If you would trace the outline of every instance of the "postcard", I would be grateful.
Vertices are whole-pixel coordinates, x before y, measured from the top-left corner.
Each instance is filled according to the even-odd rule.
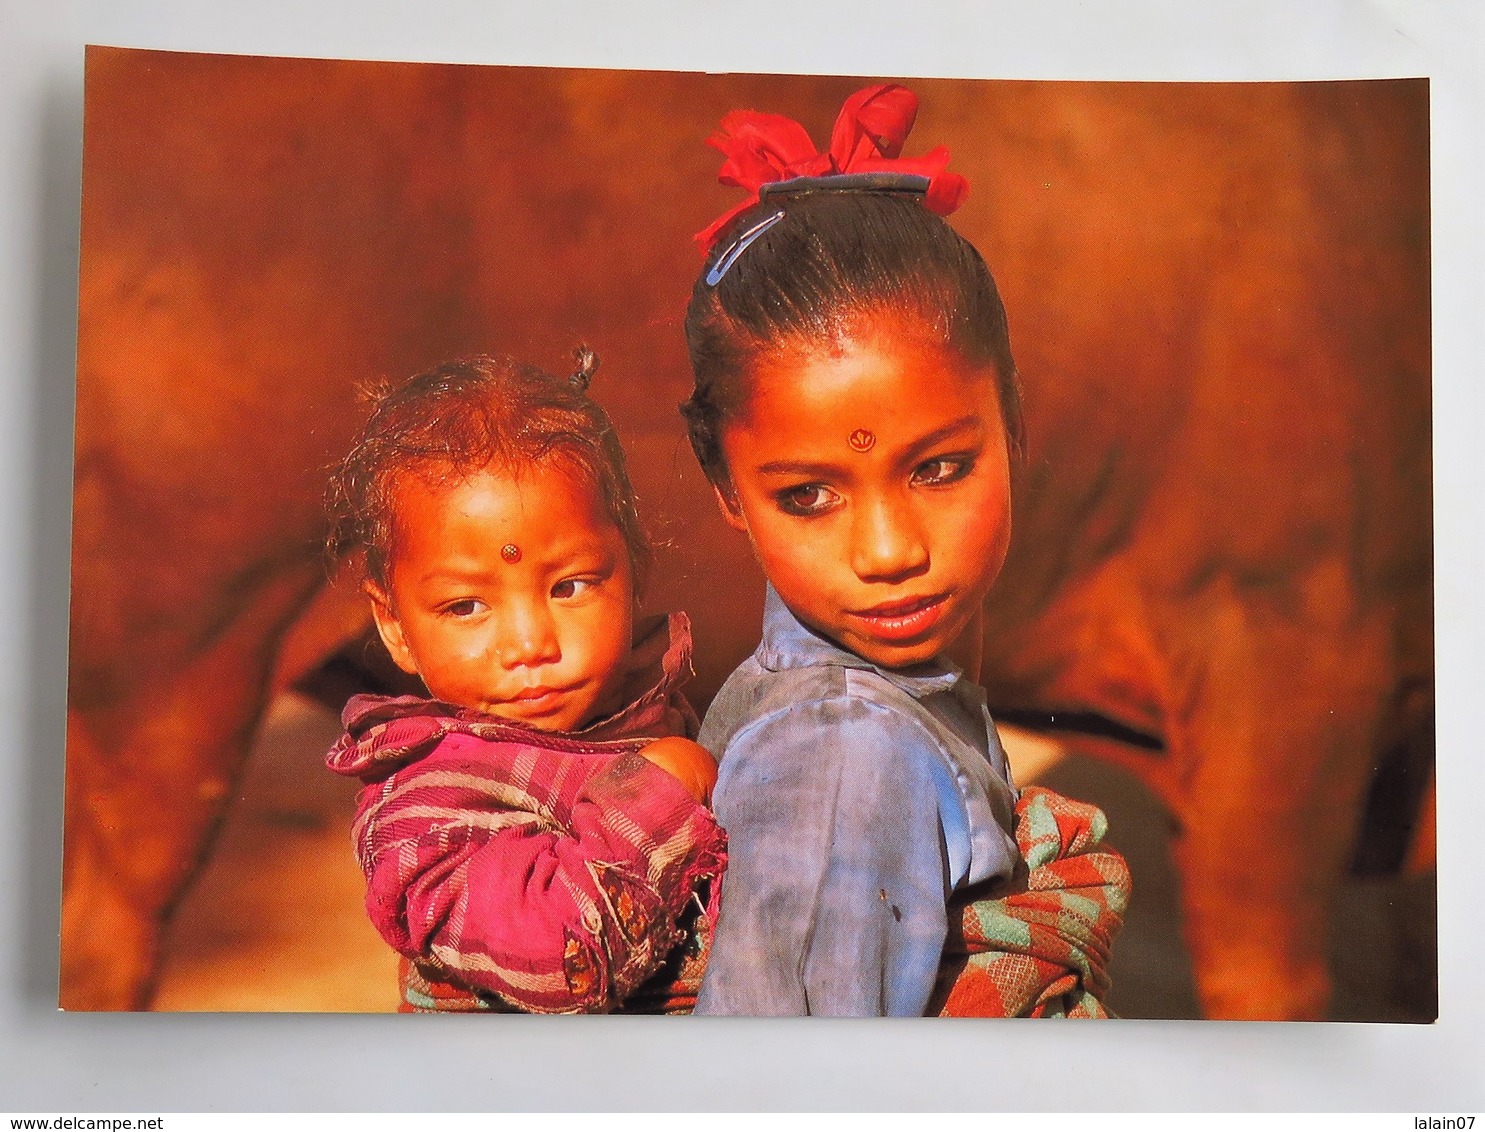
[[[1015,1014],[1431,1022],[1438,1013],[1433,818],[1433,582],[1428,81],[1136,83],[787,76],[308,60],[90,48],[86,72],[61,1004],[66,1010],[405,1011]]]

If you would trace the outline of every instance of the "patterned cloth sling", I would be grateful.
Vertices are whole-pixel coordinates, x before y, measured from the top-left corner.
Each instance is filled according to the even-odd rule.
[[[1102,843],[1108,825],[1099,808],[1068,799],[1045,788],[1027,787],[1017,805],[1016,838],[1027,867],[1004,892],[963,892],[950,905],[950,929],[931,1012],[944,1016],[1110,1018],[1104,1002],[1109,989],[1108,964],[1112,943],[1122,925],[1131,887],[1130,873],[1122,855]]]

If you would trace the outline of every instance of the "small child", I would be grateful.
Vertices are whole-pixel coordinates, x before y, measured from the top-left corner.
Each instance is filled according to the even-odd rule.
[[[1104,967],[1129,884],[1119,855],[1098,848],[1103,815],[1044,791],[1016,791],[981,689],[947,658],[962,640],[977,641],[980,610],[1008,552],[1012,462],[1022,447],[1021,409],[1004,308],[980,254],[942,220],[968,191],[942,147],[917,160],[899,158],[918,103],[904,87],[883,84],[849,98],[823,154],[795,121],[747,110],[729,114],[711,143],[726,155],[720,179],[754,194],[698,236],[708,260],[693,290],[686,325],[696,387],[682,411],[726,522],[747,535],[768,582],[760,647],[726,682],[707,713],[700,740],[721,760],[714,807],[729,836],[729,871],[698,1014],[1103,1014]]]
[[[364,780],[352,835],[368,884],[366,906],[377,931],[401,954],[403,1010],[516,1010],[549,1014],[615,1010],[661,967],[683,938],[682,916],[700,884],[723,869],[725,838],[705,805],[716,774],[714,761],[693,741],[696,717],[677,689],[690,673],[689,621],[679,613],[635,633],[635,604],[649,557],[620,448],[607,415],[585,393],[596,359],[580,349],[578,372],[565,382],[528,366],[483,357],[439,366],[382,395],[356,444],[331,480],[331,553],[364,553],[366,591],[378,632],[398,667],[421,678],[432,698],[357,696],[344,709],[345,734],[328,755],[330,769]]]

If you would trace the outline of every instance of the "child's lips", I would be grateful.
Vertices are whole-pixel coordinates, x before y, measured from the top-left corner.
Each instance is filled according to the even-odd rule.
[[[500,701],[506,708],[513,708],[523,717],[538,717],[552,713],[561,708],[572,688],[555,688],[544,686],[534,686],[523,689]]]
[[[519,701],[539,699],[553,694],[559,690],[543,686],[536,686],[521,690],[511,698],[515,701]]]
[[[859,611],[848,611],[848,616],[860,622],[871,636],[886,642],[901,643],[914,641],[930,632],[947,612],[950,593],[940,593],[885,603]]]

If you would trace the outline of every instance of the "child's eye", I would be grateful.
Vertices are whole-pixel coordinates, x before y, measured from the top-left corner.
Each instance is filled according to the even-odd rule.
[[[776,494],[776,498],[781,509],[787,514],[806,517],[821,514],[829,510],[841,499],[834,491],[821,484],[808,484],[787,489]]]
[[[471,617],[483,612],[487,608],[484,603],[477,599],[470,598],[457,600],[442,606],[440,612],[446,615],[458,619]]]
[[[573,598],[589,591],[599,583],[597,579],[584,577],[564,579],[553,586],[551,593],[552,597],[561,600]]]
[[[912,474],[912,484],[920,486],[941,486],[953,483],[967,476],[974,466],[973,458],[966,457],[943,457],[927,461],[917,467]]]

